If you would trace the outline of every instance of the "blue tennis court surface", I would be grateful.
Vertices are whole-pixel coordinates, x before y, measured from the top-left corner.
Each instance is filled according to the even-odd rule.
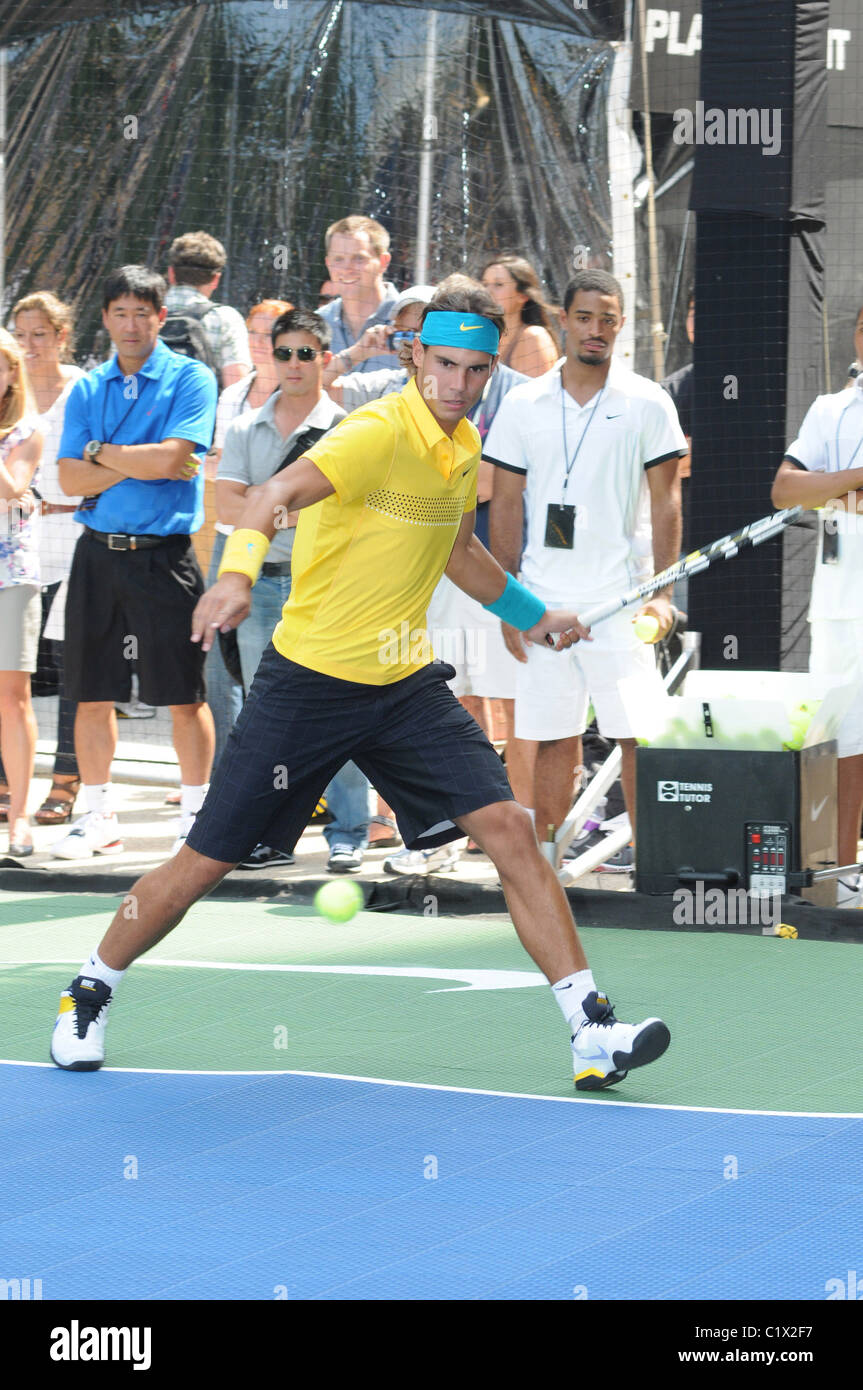
[[[727,1299],[824,1299],[826,1282],[849,1264],[844,1254],[860,1248],[860,1202],[863,1195],[863,1120],[723,1113],[508,1097],[296,1075],[189,1075],[108,1071],[74,1078],[46,1066],[2,1066],[4,1182],[0,1199],[0,1268],[38,1272],[46,1299]]]
[[[363,914],[336,928],[294,904],[204,902],[124,978],[109,1024],[107,1067],[96,1073],[62,1073],[46,1062],[58,996],[101,933],[114,902],[93,896],[4,894],[0,930],[0,1280],[40,1280],[43,1300],[760,1300],[823,1300],[849,1270],[863,1270],[863,1056],[856,1042],[863,1024],[858,945],[609,929],[586,929],[586,947],[623,1018],[661,1013],[673,1032],[667,1054],[600,1097],[575,1097],[566,1031],[544,981],[523,952],[508,921]]]

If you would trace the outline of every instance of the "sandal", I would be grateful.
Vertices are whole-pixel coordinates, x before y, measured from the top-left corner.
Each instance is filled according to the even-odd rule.
[[[58,782],[54,780],[48,796],[35,814],[36,823],[43,825],[61,825],[71,820],[74,804],[81,785],[80,778],[77,777],[67,782]]]
[[[369,826],[368,843],[369,848],[383,848],[397,846],[402,843],[394,818],[384,815],[375,815],[370,818]],[[380,830],[379,834],[374,833],[376,828]]]

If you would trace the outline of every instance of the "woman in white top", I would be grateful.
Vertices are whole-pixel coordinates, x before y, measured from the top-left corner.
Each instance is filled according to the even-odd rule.
[[[8,778],[8,805],[9,853],[18,856],[32,855],[33,845],[26,814],[26,802],[34,767],[37,730],[30,692],[30,674],[35,671],[41,610],[39,578],[38,533],[38,509],[30,487],[40,458],[41,436],[34,428],[21,353],[11,335],[0,328],[0,744]]]
[[[33,485],[40,499],[39,553],[42,593],[40,666],[54,666],[59,687],[58,732],[52,786],[47,798],[35,815],[40,824],[58,825],[70,819],[80,782],[74,747],[75,702],[66,700],[63,691],[63,629],[66,583],[80,529],[72,515],[79,504],[62,492],[59,483],[57,459],[68,395],[83,372],[71,362],[73,321],[71,309],[50,292],[37,292],[20,299],[13,308],[14,337],[22,354],[28,386],[35,408],[34,424],[43,438],[42,459]],[[3,769],[0,765],[0,810],[4,799]]]

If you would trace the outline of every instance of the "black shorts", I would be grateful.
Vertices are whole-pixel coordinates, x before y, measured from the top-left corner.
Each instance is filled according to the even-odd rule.
[[[394,684],[379,686],[344,681],[312,671],[283,658],[270,643],[263,656],[246,701],[216,769],[207,798],[186,843],[202,855],[226,863],[241,862],[258,842],[291,850],[301,836],[325,787],[345,762],[353,759],[394,811],[405,844],[412,849],[432,848],[463,836],[453,820],[489,804],[513,799],[504,768],[488,739],[445,684],[455,675],[453,668],[438,661]]]
[[[129,701],[133,666],[137,674],[140,700],[155,706],[191,704],[205,700],[203,672],[204,656],[199,645],[190,641],[192,615],[205,584],[188,535],[169,537],[159,546],[133,551],[115,551],[83,532],[76,546],[69,582],[65,622],[65,694],[77,702]]]

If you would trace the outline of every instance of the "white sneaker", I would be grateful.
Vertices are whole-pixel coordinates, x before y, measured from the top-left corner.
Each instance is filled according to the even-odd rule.
[[[170,852],[170,857],[174,857],[179,851],[185,843],[187,837],[195,823],[196,813],[184,813],[179,819],[177,837]]]
[[[77,820],[68,832],[50,848],[55,857],[67,860],[81,860],[89,858],[96,854],[114,854],[122,852],[123,844],[120,838],[119,824],[115,814],[106,816],[99,812],[88,812]]]
[[[635,1026],[618,1021],[606,996],[592,991],[582,1003],[586,1018],[572,1038],[575,1088],[579,1090],[599,1090],[623,1080],[629,1071],[657,1060],[666,1050],[670,1041],[670,1030],[659,1018],[651,1018]]]
[[[96,1070],[102,1065],[105,1055],[104,1035],[112,994],[110,987],[101,980],[78,976],[61,995],[59,1010],[51,1042],[50,1055],[55,1064],[64,1069],[80,1071]]]
[[[429,850],[413,850],[405,849],[385,859],[383,866],[386,872],[408,875],[447,871],[455,867],[460,857],[460,850],[450,845],[445,845]]]

